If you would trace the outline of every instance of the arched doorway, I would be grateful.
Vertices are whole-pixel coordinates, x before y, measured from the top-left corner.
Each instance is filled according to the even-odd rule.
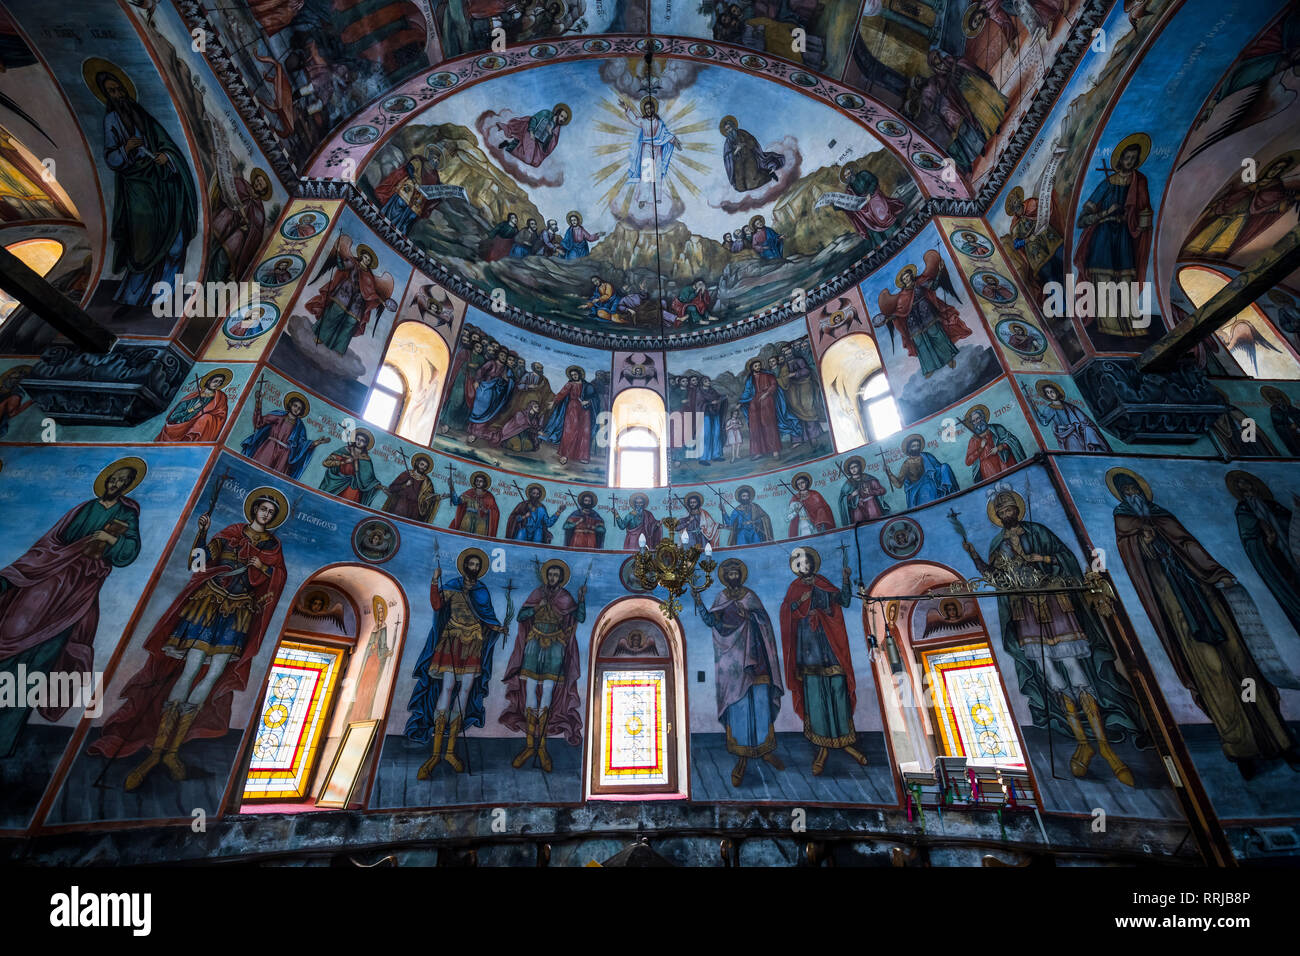
[[[382,735],[408,619],[407,601],[399,583],[373,568],[356,565],[339,565],[320,570],[301,586],[289,607],[253,720],[243,742],[241,772],[232,795],[239,813],[288,812],[344,808],[364,805],[378,743]]]
[[[684,677],[685,648],[680,623],[665,621],[655,600],[633,597],[614,602],[604,609],[593,628],[589,658],[588,727],[584,795],[589,799],[671,799],[688,797],[687,741],[688,737],[686,689]]]

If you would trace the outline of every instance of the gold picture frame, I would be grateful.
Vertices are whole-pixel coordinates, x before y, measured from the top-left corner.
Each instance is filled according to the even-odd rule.
[[[359,781],[360,772],[369,754],[380,721],[376,718],[348,723],[330,767],[316,802],[317,807],[345,809],[350,805]]]

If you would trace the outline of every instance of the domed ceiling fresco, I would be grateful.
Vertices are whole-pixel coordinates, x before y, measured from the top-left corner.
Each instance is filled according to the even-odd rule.
[[[388,136],[360,173],[360,184],[395,230],[478,286],[500,312],[508,305],[562,325],[617,334],[646,335],[722,324],[760,313],[826,281],[883,243],[922,202],[921,190],[892,152],[862,124],[790,87],[751,74],[686,60],[644,60],[619,57],[552,64],[488,79],[452,94],[416,114]]]

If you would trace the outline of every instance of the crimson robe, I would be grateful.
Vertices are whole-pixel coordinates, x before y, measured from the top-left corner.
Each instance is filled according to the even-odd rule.
[[[791,499],[801,503],[807,516],[815,531],[819,532],[835,528],[835,520],[830,507],[821,494],[813,490],[804,492],[794,494]],[[798,529],[799,519],[797,515],[789,522],[788,537],[798,537]]]
[[[172,423],[165,423],[155,439],[156,442],[215,442],[220,434],[228,414],[228,399],[223,391],[217,390],[195,417],[187,421]],[[181,399],[182,403],[200,396],[197,391],[188,394]]]
[[[489,525],[489,536],[496,537],[500,514],[493,493],[470,488],[459,495],[460,501],[453,519],[449,527],[453,530],[461,530],[462,523],[465,519],[469,509],[466,499],[473,499],[478,501],[478,512],[481,519],[485,517]]]
[[[349,259],[347,267],[336,269],[333,275],[314,297],[306,303],[306,309],[319,320],[336,292],[345,282],[348,277],[348,269],[355,267],[357,287],[365,303],[365,307],[357,317],[357,327],[351,332],[354,338],[363,334],[372,315],[383,308],[386,296],[378,291],[376,277],[370,269],[360,267],[355,259]]]
[[[180,612],[187,602],[207,581],[236,568],[224,562],[208,565],[204,571],[195,572],[145,640],[144,646],[150,657],[121,690],[122,705],[105,723],[100,737],[89,749],[90,754],[114,759],[129,755],[152,744],[160,724],[163,707],[183,667],[183,659],[165,655],[164,647],[181,622]],[[233,696],[247,688],[249,673],[288,577],[280,541],[271,535],[275,547],[260,551],[244,533],[250,525],[236,522],[212,536],[223,541],[223,554],[232,553],[240,563],[256,557],[268,567],[268,573],[250,566],[246,574],[261,608],[251,624],[242,654],[228,663],[201,707],[183,743],[198,738],[220,738],[229,733]],[[194,680],[201,681],[208,669],[205,663]]]
[[[812,618],[811,624],[823,631],[836,658],[842,666],[848,693],[850,718],[856,706],[856,687],[850,651],[841,608],[838,602],[841,589],[817,573],[810,582],[798,577],[791,584],[785,595],[780,614],[782,649],[785,666],[785,682],[792,695],[793,708],[801,719],[805,717],[803,680],[798,671],[797,622],[806,618]],[[811,598],[797,610],[790,609],[792,604],[814,589],[825,591],[832,600],[828,611],[813,610]]]

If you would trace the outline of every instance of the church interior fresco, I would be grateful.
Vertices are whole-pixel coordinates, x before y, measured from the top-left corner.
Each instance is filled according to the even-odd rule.
[[[1103,414],[1087,365],[1130,361],[1198,307],[1177,276],[1193,266],[1233,279],[1297,225],[1296,10],[1280,0],[1035,0],[683,3],[564,0],[546,6],[391,2],[376,21],[328,1],[101,3],[73,11],[12,0],[0,25],[0,245],[40,236],[63,243],[48,280],[127,344],[171,349],[186,371],[156,416],[96,424],[49,418],[23,379],[44,374],[53,333],[23,308],[0,321],[0,497],[15,533],[0,558],[0,674],[75,666],[103,678],[100,708],[40,708],[0,714],[0,838],[33,839],[105,829],[186,827],[196,805],[221,821],[319,810],[348,735],[372,732],[340,808],[353,815],[588,806],[640,795],[594,793],[607,674],[663,669],[684,715],[658,798],[702,805],[880,810],[896,834],[924,833],[918,774],[971,741],[901,692],[943,678],[946,655],[965,653],[1005,708],[988,765],[1013,765],[1036,813],[971,819],[977,839],[1039,848],[1082,846],[1079,823],[1102,806],[1113,822],[1106,850],[1204,862],[1185,835],[1192,799],[1229,857],[1258,858],[1250,827],[1297,825],[1300,715],[1300,478],[1300,283],[1293,274],[1195,351],[1196,372],[1227,409],[1197,435],[1133,437]],[[264,748],[284,644],[323,636],[348,649],[301,798],[247,799],[244,787]],[[728,591],[719,568],[700,605],[684,594],[681,629],[619,610],[646,593],[631,570],[638,536],[682,518],[691,542],[744,569]],[[947,584],[989,573],[1002,547],[1014,563],[1026,548],[1063,576],[1105,571],[1123,612],[1110,619],[1078,597],[940,599]],[[660,396],[669,446],[658,485],[612,487],[614,440],[601,417],[631,388]],[[1156,307],[1146,331],[1048,310],[1048,285],[1090,272],[1154,282]],[[404,327],[437,336],[445,348],[410,352],[435,409],[418,436],[367,419]],[[877,436],[858,382],[823,380],[823,356],[852,335],[870,346],[898,414],[896,431]],[[149,280],[191,280],[259,283],[260,301],[210,315],[159,314]],[[840,683],[807,681],[789,605],[806,581],[824,608]],[[437,670],[453,579],[488,638],[456,690]],[[230,634],[194,636],[223,559],[238,570],[250,602]],[[738,676],[723,615],[742,615],[765,650],[771,694]],[[1110,260],[1097,221],[1110,202],[1132,217],[1135,236]],[[537,650],[524,607],[558,601],[562,640]],[[1026,615],[1071,631],[1067,649],[1047,660]],[[836,444],[835,409],[857,409],[862,442]],[[149,199],[116,154],[147,151]],[[1153,377],[1143,406],[1178,405],[1174,386]],[[1170,758],[1195,777],[1193,798],[1169,781]],[[1229,692],[1240,678],[1260,685],[1253,711]],[[653,652],[613,651],[644,627]],[[40,162],[51,155],[57,188],[41,188]],[[32,579],[59,599],[27,603]],[[810,718],[821,693],[832,717]]]

